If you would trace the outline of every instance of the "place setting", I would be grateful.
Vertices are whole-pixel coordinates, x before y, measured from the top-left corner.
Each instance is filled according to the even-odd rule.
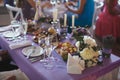
[[[9,43],[9,48],[11,49],[15,49],[28,46],[32,45],[32,44],[31,40],[29,40],[26,34],[27,34],[27,31],[28,25],[26,21],[24,22],[11,21],[11,24],[8,26],[10,26],[9,30],[6,31],[6,29],[3,33],[2,31],[2,35]]]
[[[44,53],[43,48],[39,46],[29,46],[22,49],[23,56],[24,55],[29,61],[33,63],[33,62],[40,61],[42,58],[43,60],[44,54],[43,56]]]
[[[4,29],[4,32],[2,32],[3,37],[5,37],[8,41],[15,42],[19,42],[23,40],[26,40],[27,38],[27,34],[26,36],[28,29],[28,25],[27,21],[19,22],[21,21],[13,21],[15,20],[11,21],[11,23],[8,27]]]

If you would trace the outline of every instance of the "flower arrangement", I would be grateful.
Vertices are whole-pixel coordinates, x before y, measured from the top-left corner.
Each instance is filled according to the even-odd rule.
[[[83,36],[83,38],[75,43],[76,48],[77,46],[77,51],[81,59],[85,61],[85,66],[88,67],[94,66],[98,63],[99,59],[98,61],[99,55],[99,48],[96,43],[96,42],[92,37],[88,36]]]
[[[72,35],[77,41],[82,40],[84,35],[86,35],[90,36],[90,34],[88,30],[86,29],[88,28],[84,28],[81,27],[77,28],[72,31]]]
[[[89,67],[97,65],[100,61],[99,62],[100,52],[100,48],[97,44],[95,40],[95,39],[92,38],[89,32],[86,28],[76,28],[78,29],[74,29],[72,33],[72,35],[76,40],[75,44],[72,45],[74,46],[74,50],[72,50],[73,47],[70,47],[70,42],[69,44],[67,43],[62,43],[62,47],[59,48],[63,51],[61,55],[64,61],[67,61],[69,52],[72,56],[79,56],[80,60],[83,60],[84,62],[85,67]],[[66,49],[70,49],[73,51],[71,52],[66,50]]]

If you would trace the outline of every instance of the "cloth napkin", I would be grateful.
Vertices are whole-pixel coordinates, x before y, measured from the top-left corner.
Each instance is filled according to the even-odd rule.
[[[67,68],[67,73],[76,74],[81,74],[82,72],[85,68],[85,66],[83,65],[85,65],[84,61],[79,58],[79,56],[73,56],[70,54],[68,54]]]
[[[15,43],[12,43],[9,45],[10,49],[14,49],[23,47],[31,45],[32,42],[29,40],[23,40],[23,41]]]
[[[11,27],[10,25],[8,26],[6,26],[0,27],[0,32],[6,31],[12,28]]]

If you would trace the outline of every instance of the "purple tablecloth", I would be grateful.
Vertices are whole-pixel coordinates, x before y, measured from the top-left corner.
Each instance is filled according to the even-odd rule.
[[[3,49],[7,49],[9,52],[11,56],[15,62],[24,73],[28,76],[30,80],[86,80],[85,78],[89,77],[89,80],[94,80],[92,79],[94,76],[95,80],[99,77],[103,75],[120,66],[120,58],[114,55],[111,55],[111,58],[109,58],[105,59],[102,65],[98,65],[90,68],[85,69],[82,74],[68,74],[67,72],[66,63],[62,62],[62,61],[59,63],[56,62],[54,68],[50,70],[44,68],[42,63],[40,61],[32,63],[23,55],[22,50],[24,48],[22,48],[11,50],[8,45],[9,45],[10,41],[9,43],[4,37],[0,36],[0,45]],[[62,58],[54,51],[53,52],[54,56],[55,56],[60,59]]]

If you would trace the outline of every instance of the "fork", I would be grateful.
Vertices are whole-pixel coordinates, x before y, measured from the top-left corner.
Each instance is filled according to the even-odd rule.
[[[36,48],[37,47],[33,46],[32,50],[29,52],[26,58],[28,59],[32,53],[34,53]]]

